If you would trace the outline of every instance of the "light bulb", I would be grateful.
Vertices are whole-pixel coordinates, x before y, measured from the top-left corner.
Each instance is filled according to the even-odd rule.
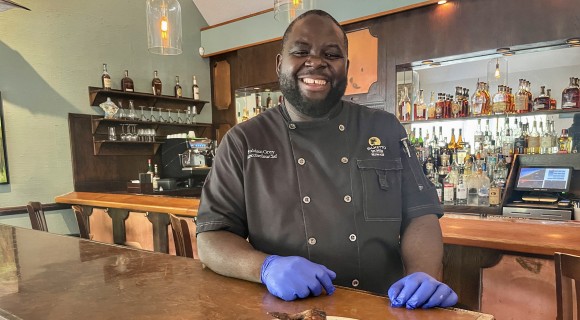
[[[499,79],[500,77],[500,73],[499,62],[496,62],[496,66],[495,73],[494,75],[496,79]]]

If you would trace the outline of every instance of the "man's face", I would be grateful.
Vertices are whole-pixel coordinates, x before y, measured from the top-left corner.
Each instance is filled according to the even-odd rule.
[[[332,22],[329,18],[316,15],[310,15],[296,22],[289,34],[281,54],[277,58],[277,71],[279,78],[281,90],[286,100],[300,112],[305,115],[313,117],[320,117],[326,115],[340,100],[344,94],[347,83],[347,72],[348,68],[347,51],[341,29]]]

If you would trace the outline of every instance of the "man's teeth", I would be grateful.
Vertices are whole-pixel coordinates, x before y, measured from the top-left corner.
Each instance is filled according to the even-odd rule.
[[[327,81],[326,80],[322,80],[307,78],[303,78],[302,81],[307,84],[325,85],[326,85]]]

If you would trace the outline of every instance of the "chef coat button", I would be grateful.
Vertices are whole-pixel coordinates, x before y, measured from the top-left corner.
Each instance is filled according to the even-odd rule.
[[[349,240],[353,242],[356,241],[357,238],[355,234],[351,234],[349,237]]]
[[[315,245],[317,241],[316,238],[312,237],[308,239],[308,243],[311,245]]]
[[[341,160],[341,162],[345,164],[348,163],[349,159],[346,157],[342,157]]]
[[[303,158],[299,158],[298,161],[299,166],[300,165],[304,165],[305,163],[305,159]]]
[[[355,279],[352,281],[352,286],[354,287],[358,287],[359,285],[359,280]]]
[[[296,125],[294,123],[290,123],[288,127],[292,130],[296,128]]]
[[[345,195],[344,197],[344,201],[348,203],[350,203],[352,199],[350,195]]]
[[[303,202],[306,203],[310,203],[310,199],[311,201],[310,197],[306,196],[303,198]]]
[[[342,124],[341,123],[338,127],[340,131],[344,131],[345,130],[345,126]]]

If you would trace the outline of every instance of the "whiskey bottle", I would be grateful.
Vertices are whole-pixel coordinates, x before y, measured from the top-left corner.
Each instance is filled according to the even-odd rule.
[[[533,106],[533,110],[545,110],[550,109],[550,98],[545,92],[545,86],[540,86],[541,90],[540,95],[535,98],[534,101]]]
[[[489,94],[485,90],[485,82],[478,82],[477,89],[473,95],[471,100],[472,104],[471,113],[474,116],[478,116],[487,114],[487,109],[489,109]]]
[[[550,103],[550,110],[555,110],[557,108],[557,104],[556,100],[552,98],[551,93],[551,89],[547,89],[547,96],[549,97]]]
[[[562,109],[575,108],[580,108],[580,89],[576,85],[576,79],[573,77],[571,77],[569,86],[563,90],[562,95]]]
[[[159,190],[159,187],[158,182],[160,179],[158,172],[158,166],[156,163],[154,166],[154,173],[152,182],[153,186],[153,190]]]
[[[528,111],[533,111],[533,96],[531,92],[531,82],[526,80],[525,81],[525,86],[526,92],[528,96]]]
[[[107,64],[103,64],[103,71],[101,79],[102,81],[102,88],[106,90],[110,90],[111,88],[111,79],[109,74],[107,70]]]
[[[154,71],[154,77],[152,81],[152,91],[153,95],[157,95],[158,96],[162,95],[162,83],[160,79],[158,77],[158,72],[156,71]]]
[[[128,70],[124,70],[124,76],[122,80],[121,81],[121,85],[122,91],[127,92],[133,92],[134,90],[134,85],[133,81],[128,75]]]
[[[270,94],[269,92],[266,100],[266,108],[270,108],[273,107],[272,99]]]
[[[501,201],[501,189],[497,179],[494,178],[491,183],[489,190],[489,206],[494,207],[496,207],[500,205]]]
[[[558,139],[558,145],[559,149],[558,153],[570,153],[571,145],[571,139],[568,134],[568,130],[566,129],[562,129],[562,133]]]
[[[508,102],[509,104],[509,97],[505,89],[507,89],[502,85],[498,85],[498,92],[494,95],[492,100],[493,102],[492,106],[492,110],[494,114],[502,114],[506,113]]]
[[[515,112],[520,114],[523,113],[527,113],[528,111],[528,96],[526,90],[525,91],[524,79],[520,79],[519,82],[519,89],[517,93],[515,95]]]
[[[174,87],[174,96],[177,98],[182,98],[182,88],[179,82],[179,76],[176,76],[176,83]]]
[[[528,138],[528,154],[539,154],[540,152],[540,135],[537,129],[537,123],[535,119],[533,122],[533,126]]]
[[[435,103],[435,117],[436,119],[440,119],[443,118],[444,114],[443,116],[445,106],[445,102],[443,98],[443,94],[442,93],[438,93],[438,97],[436,102]]]
[[[462,99],[462,88],[460,87],[456,87],[455,97],[451,102],[451,114],[453,118],[457,118],[461,116],[461,111],[462,107],[461,103]]]
[[[462,101],[462,106],[460,116],[462,117],[466,117],[470,116],[469,105],[469,89],[465,88],[463,88]]]
[[[436,112],[435,99],[434,95],[436,94],[433,92],[431,92],[431,95],[430,102],[427,108],[427,119],[435,119],[436,117]]]
[[[192,91],[193,99],[198,100],[200,99],[199,91],[199,87],[196,80],[196,76],[193,76],[193,80]]]
[[[404,86],[403,96],[402,96],[400,108],[401,112],[401,116],[400,120],[403,121],[410,121],[411,119],[411,101],[408,94],[408,88]]]
[[[424,97],[422,88],[419,91],[419,96],[417,100],[416,101],[414,108],[414,120],[424,120],[426,119],[427,107],[424,101]]]

